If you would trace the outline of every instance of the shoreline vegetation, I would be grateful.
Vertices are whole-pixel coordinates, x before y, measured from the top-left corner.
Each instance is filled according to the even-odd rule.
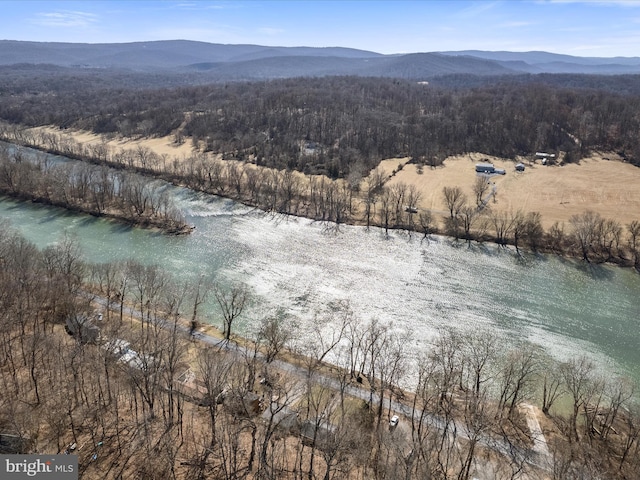
[[[76,241],[69,236],[41,251],[7,227],[0,231],[0,300],[0,344],[3,360],[0,376],[4,391],[0,413],[0,433],[13,438],[21,451],[69,452],[77,455],[82,478],[162,478],[185,479],[213,477],[257,479],[343,478],[348,479],[435,478],[468,480],[488,472],[497,479],[631,478],[640,466],[640,425],[633,385],[623,378],[601,378],[594,364],[581,357],[558,365],[527,343],[502,348],[490,331],[467,334],[447,329],[418,358],[417,368],[408,368],[408,339],[396,336],[388,323],[360,320],[345,306],[325,320],[336,326],[331,337],[309,336],[295,344],[291,327],[283,317],[258,318],[259,327],[234,347],[234,323],[243,313],[244,301],[235,288],[203,283],[177,285],[159,266],[145,266],[133,260],[99,264],[85,263]],[[201,336],[202,302],[210,295],[227,307],[222,335]],[[68,318],[80,325],[99,312],[100,338],[95,345],[80,333],[74,339],[63,332]],[[415,388],[402,390],[397,383],[415,375]],[[325,362],[329,353],[335,357],[334,369]]]
[[[399,229],[423,235],[442,234],[461,241],[494,242],[502,246],[513,245],[518,252],[522,247],[532,252],[550,253],[582,259],[590,263],[612,263],[622,266],[640,268],[640,221],[634,220],[625,225],[589,210],[572,215],[567,222],[555,222],[545,231],[541,214],[535,211],[504,211],[491,209],[491,200],[495,201],[495,184],[480,175],[473,186],[473,200],[458,186],[445,185],[440,192],[445,211],[418,208],[422,193],[415,185],[392,181],[412,159],[400,159],[390,174],[378,166],[363,178],[347,179],[333,179],[320,175],[307,175],[291,170],[278,170],[207,153],[195,151],[181,158],[164,153],[160,154],[141,144],[134,148],[114,149],[104,141],[99,143],[79,142],[63,131],[57,133],[51,129],[30,129],[12,125],[0,125],[0,140],[112,169],[121,179],[133,173],[162,180],[197,191],[222,196],[265,211],[293,215],[334,224],[336,228],[343,223],[368,227],[375,226],[386,230]],[[146,203],[137,191],[149,186],[137,187],[125,210],[128,221],[160,227],[171,233],[188,233],[190,229],[176,212],[165,206],[155,209],[153,200]],[[82,209],[94,215],[105,215],[101,207],[90,209],[84,201]],[[40,195],[46,203],[50,197]]]
[[[0,194],[14,199],[58,207],[71,211],[108,219],[144,228],[156,228],[167,234],[182,235],[190,233],[193,228],[186,223],[182,215],[174,206],[172,201],[166,194],[139,175],[104,167],[98,167],[87,165],[51,164],[41,157],[34,160],[24,158],[20,151],[13,151],[6,145],[0,145]]]

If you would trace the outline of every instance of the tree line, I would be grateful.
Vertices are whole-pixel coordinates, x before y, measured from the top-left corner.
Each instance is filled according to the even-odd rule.
[[[448,156],[476,151],[506,158],[531,154],[536,151],[565,151],[569,160],[577,161],[593,150],[617,151],[630,163],[640,164],[639,120],[637,116],[640,99],[639,92],[624,87],[630,83],[628,77],[605,77],[613,84],[621,86],[616,92],[608,90],[595,80],[572,86],[568,79],[543,76],[520,81],[509,77],[467,88],[449,88],[445,80],[425,85],[394,79],[350,77],[307,78],[160,88],[108,88],[104,81],[76,79],[73,89],[64,85],[35,85],[30,89],[17,85],[5,85],[0,98],[0,119],[12,124],[29,126],[50,125],[88,130],[98,134],[129,137],[174,135],[178,143],[189,137],[198,148],[277,169],[294,169],[309,174],[324,174],[334,179],[373,169],[381,159],[408,156],[418,163],[436,164]]]
[[[154,226],[171,233],[188,233],[190,230],[182,215],[175,206],[166,189],[134,173],[110,168],[106,166],[96,166],[82,162],[72,162],[56,163],[50,161],[46,155],[26,155],[21,149],[0,142],[0,193],[16,198],[25,199],[89,213],[96,216],[106,216],[142,226]]]
[[[634,220],[625,226],[615,220],[602,217],[599,213],[588,210],[570,217],[568,223],[556,222],[546,231],[542,228],[540,212],[524,212],[520,210],[507,212],[491,210],[489,186],[486,178],[481,176],[476,181],[473,187],[474,195],[472,202],[459,187],[443,187],[442,197],[449,213],[444,218],[444,232],[456,239],[463,239],[467,241],[488,239],[502,245],[514,245],[517,251],[524,245],[531,251],[548,251],[563,255],[570,255],[592,263],[610,262],[639,267],[640,247],[640,222]]]
[[[98,264],[86,263],[75,239],[67,236],[41,251],[5,225],[0,230],[0,351],[1,358],[0,434],[17,437],[23,451],[69,452],[78,455],[82,478],[223,478],[230,479],[403,478],[470,479],[478,468],[498,479],[515,479],[524,475],[554,478],[632,478],[638,470],[640,426],[635,387],[626,379],[601,375],[589,359],[575,358],[558,364],[528,343],[507,348],[493,332],[466,333],[445,327],[424,352],[410,352],[408,339],[390,323],[377,320],[362,321],[344,303],[318,315],[308,326],[298,325],[284,312],[266,313],[247,333],[243,349],[228,341],[212,346],[198,342],[187,327],[192,321],[225,324],[229,338],[239,315],[248,315],[244,306],[250,294],[240,286],[211,285],[201,280],[178,284],[157,266],[128,261]],[[62,325],[69,315],[93,316],[96,309],[104,314],[100,321],[103,346],[81,342],[65,334]],[[521,406],[524,401],[539,406],[546,416],[547,449],[536,449]],[[123,361],[114,338],[127,339],[135,353],[134,360]],[[200,307],[211,294],[223,309],[212,319]],[[396,411],[401,416],[398,426],[389,426],[389,419]],[[286,358],[296,367],[284,370],[281,360]]]

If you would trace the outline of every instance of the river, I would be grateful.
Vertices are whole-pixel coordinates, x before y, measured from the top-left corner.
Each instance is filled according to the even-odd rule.
[[[132,258],[161,265],[178,279],[196,279],[201,275],[224,283],[243,282],[252,288],[254,302],[239,328],[250,329],[263,317],[281,309],[296,319],[302,339],[317,315],[326,329],[331,329],[331,315],[339,302],[348,302],[355,315],[364,321],[376,318],[382,322],[391,322],[395,331],[411,333],[411,352],[423,351],[442,325],[468,331],[491,329],[507,346],[528,339],[559,360],[584,354],[594,359],[605,372],[627,375],[640,384],[640,275],[631,270],[610,266],[591,266],[581,262],[544,255],[516,255],[514,251],[491,244],[468,244],[437,236],[427,240],[395,231],[386,236],[384,230],[342,225],[339,229],[306,219],[263,213],[225,199],[167,186],[173,191],[177,204],[196,229],[190,236],[169,236],[55,208],[0,199],[0,218],[7,218],[12,226],[41,249],[59,239],[65,231],[75,234],[88,261],[101,262]],[[209,319],[216,325],[215,311],[210,305]]]

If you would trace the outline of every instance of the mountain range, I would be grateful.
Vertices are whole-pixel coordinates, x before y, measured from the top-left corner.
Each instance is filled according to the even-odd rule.
[[[181,40],[140,42],[116,44],[59,43],[0,40],[0,65],[4,66],[21,64],[52,65],[69,68],[98,69],[112,69],[151,72],[196,73],[209,75],[213,78],[231,80],[281,78],[304,76],[348,75],[389,77],[419,80],[449,74],[503,75],[508,74],[562,73],[611,75],[616,74],[640,74],[640,57],[617,57],[611,58],[581,57],[542,52],[494,52],[473,50],[385,55],[369,51],[338,47],[321,48],[307,47],[278,47],[254,45],[230,45]]]

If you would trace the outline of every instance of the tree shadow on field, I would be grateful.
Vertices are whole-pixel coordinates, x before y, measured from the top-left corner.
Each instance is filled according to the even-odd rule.
[[[542,254],[538,252],[523,251],[517,252],[514,251],[513,257],[516,264],[521,267],[530,268],[548,262],[550,256]]]

